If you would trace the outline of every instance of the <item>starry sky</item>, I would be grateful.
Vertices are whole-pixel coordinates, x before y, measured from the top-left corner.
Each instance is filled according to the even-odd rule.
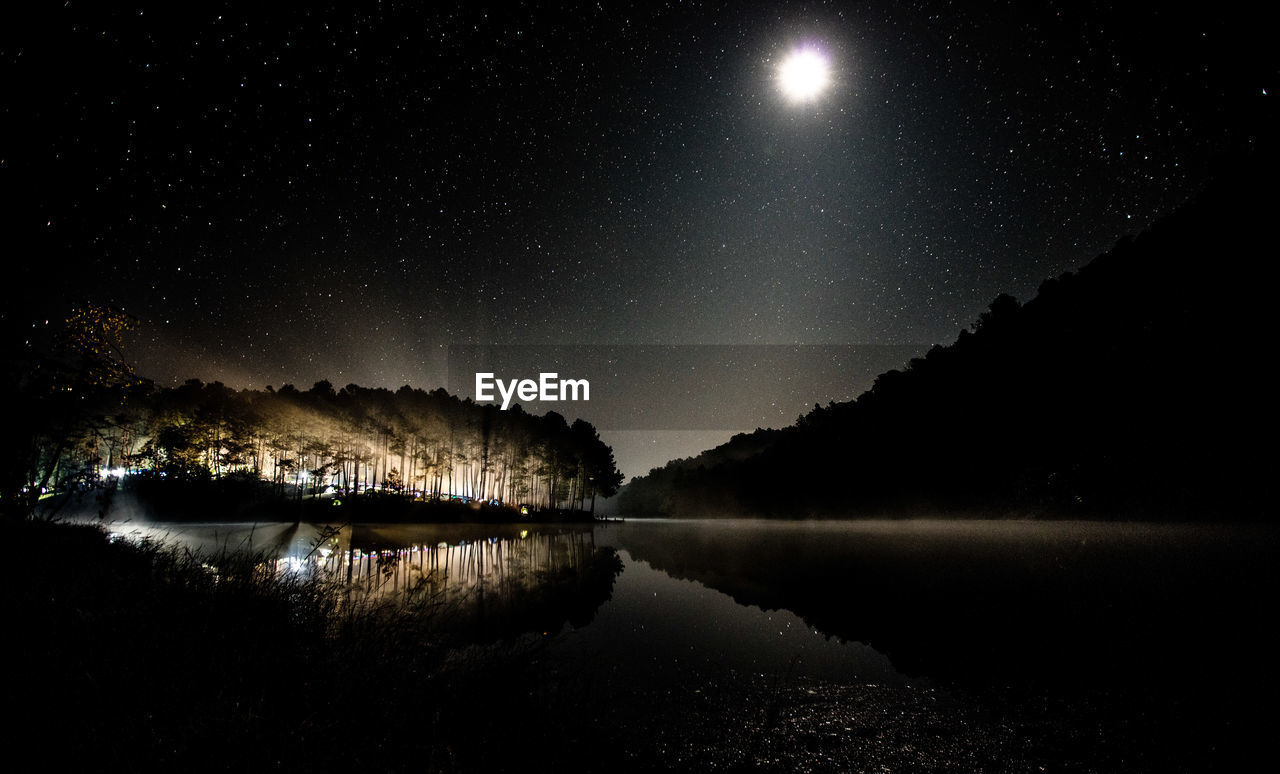
[[[311,4],[42,2],[7,10],[0,34],[0,181],[11,287],[30,288],[25,302],[51,310],[85,299],[123,307],[140,321],[127,351],[139,372],[165,384],[196,377],[243,387],[314,383],[433,387],[447,381],[449,345],[768,345],[920,347],[949,342],[1001,291],[1026,299],[1044,278],[1075,268],[1190,197],[1225,155],[1272,141],[1277,67],[1273,11],[1094,2],[864,2],[416,3],[388,1]],[[854,398],[874,374],[813,379],[779,397],[713,385],[745,408],[742,428],[786,425],[808,404]],[[829,64],[832,83],[811,101],[790,101],[779,91],[778,67],[798,46],[819,51]],[[616,436],[620,462],[630,475],[728,436],[722,433],[658,441]]]

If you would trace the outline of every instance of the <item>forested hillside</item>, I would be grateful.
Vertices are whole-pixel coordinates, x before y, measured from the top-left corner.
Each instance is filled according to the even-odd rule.
[[[1276,252],[1274,222],[1278,208],[1275,160],[1252,158],[1235,166],[1195,198],[1136,238],[1125,240],[1078,271],[1047,280],[1026,304],[1003,294],[956,340],[877,378],[873,388],[852,402],[816,407],[789,428],[743,435],[695,459],[676,461],[632,482],[621,492],[624,513],[693,516],[759,514],[782,516],[908,514],[925,510],[1063,514],[1255,518],[1270,488],[1274,409],[1264,372],[1272,347],[1270,271]]]

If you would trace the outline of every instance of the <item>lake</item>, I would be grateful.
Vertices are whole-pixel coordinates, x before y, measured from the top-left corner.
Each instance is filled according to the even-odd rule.
[[[521,648],[544,679],[596,709],[593,722],[615,731],[637,768],[892,769],[1199,770],[1252,761],[1274,717],[1278,532],[1260,526],[1036,521],[775,521],[747,520],[635,520],[594,525],[364,525],[329,533],[310,525],[126,524],[112,528],[125,535],[163,537],[206,552],[240,548],[267,551],[293,572],[322,567],[380,594],[425,587],[460,610],[483,634],[480,646]]]

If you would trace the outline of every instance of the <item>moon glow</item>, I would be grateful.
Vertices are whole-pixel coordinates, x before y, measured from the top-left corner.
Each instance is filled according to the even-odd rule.
[[[777,74],[778,84],[786,98],[794,102],[802,102],[814,99],[822,93],[831,82],[830,67],[827,57],[814,48],[801,48],[793,51],[779,64]]]

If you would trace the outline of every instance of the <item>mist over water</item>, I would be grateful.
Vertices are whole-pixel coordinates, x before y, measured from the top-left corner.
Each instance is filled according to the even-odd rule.
[[[323,534],[320,525],[165,523],[137,519],[111,528],[120,534],[172,541],[205,553],[242,549],[276,555],[287,569],[315,565],[397,591],[423,581],[459,592],[498,591],[515,579],[528,588],[557,568],[571,568],[594,549],[616,549],[623,568],[602,603],[581,626],[565,626],[555,647],[588,661],[641,670],[665,661],[705,670],[732,670],[871,683],[918,680],[1070,682],[1075,680],[1150,683],[1167,679],[1211,681],[1214,673],[1263,667],[1253,662],[1271,640],[1264,624],[1280,595],[1271,559],[1279,542],[1273,529],[1254,526],[1084,522],[907,520],[891,521],[643,520],[582,527],[466,525],[358,525]]]
[[[323,525],[168,523],[134,519],[108,528],[119,534],[169,541],[206,554],[249,549],[277,559],[280,572],[326,572],[378,596],[424,593],[447,604],[467,633],[459,646],[509,649],[550,694],[574,696],[624,738],[659,736],[666,752],[709,761],[767,747],[792,760],[810,760],[816,738],[842,756],[896,756],[932,733],[972,760],[1066,760],[1066,770],[1090,770],[1119,761],[1136,770],[1164,770],[1173,762],[1192,770],[1229,752],[1246,761],[1270,715],[1253,708],[1278,687],[1273,656],[1280,644],[1269,624],[1280,596],[1274,562],[1280,536],[1266,526],[924,519],[894,521],[634,520],[591,525],[367,524],[331,529]]]

